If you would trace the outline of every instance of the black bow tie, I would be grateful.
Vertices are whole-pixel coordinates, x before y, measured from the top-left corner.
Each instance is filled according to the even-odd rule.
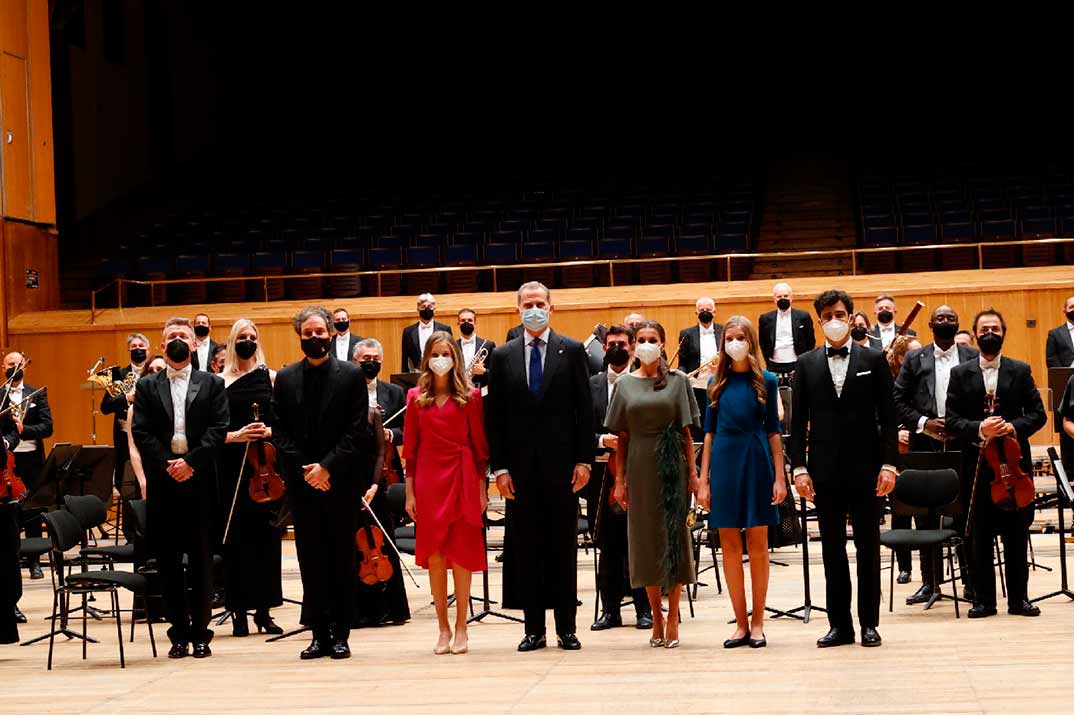
[[[826,354],[828,358],[835,357],[841,357],[846,358],[849,354],[849,346],[844,346],[839,348],[827,347]]]

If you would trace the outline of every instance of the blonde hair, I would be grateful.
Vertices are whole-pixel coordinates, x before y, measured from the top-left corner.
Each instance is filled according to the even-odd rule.
[[[763,406],[767,400],[767,391],[762,366],[762,357],[755,331],[751,322],[745,316],[731,316],[724,324],[721,340],[726,336],[729,329],[738,328],[742,330],[750,348],[747,358],[750,365],[751,379],[757,398],[758,403]],[[708,395],[712,407],[717,407],[720,396],[728,383],[729,375],[732,370],[733,362],[725,348],[721,346],[714,377],[707,390]]]
[[[255,366],[265,364],[265,357],[260,340],[259,330],[254,322],[245,318],[240,318],[232,326],[226,345],[224,367],[221,374],[241,374],[239,368],[240,359],[235,350],[238,335],[248,328],[253,330],[257,336],[257,349],[254,356]]]
[[[889,368],[892,373],[893,377],[897,376],[905,359],[906,355],[915,348],[910,347],[916,342],[918,342],[916,337],[904,334],[895,336],[888,348],[886,356]]]
[[[466,406],[470,399],[470,394],[472,386],[463,366],[463,360],[458,347],[450,333],[443,331],[435,331],[427,340],[420,366],[420,375],[417,386],[418,390],[417,402],[420,407],[427,407],[434,403],[435,399],[434,381],[435,375],[428,365],[433,347],[445,342],[451,349],[453,361],[451,376],[448,382],[451,398],[460,406]]]

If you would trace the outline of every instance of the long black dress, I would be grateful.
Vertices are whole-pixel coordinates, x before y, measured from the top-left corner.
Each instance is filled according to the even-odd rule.
[[[228,543],[224,546],[226,582],[225,604],[227,609],[235,613],[268,609],[282,604],[281,562],[281,529],[274,526],[279,503],[256,503],[248,494],[249,471],[247,467],[242,477],[228,535]],[[272,406],[273,390],[269,370],[263,365],[231,383],[226,389],[230,411],[229,431],[235,431],[254,421],[252,405],[258,403],[261,421],[271,427],[274,416]],[[228,495],[222,511],[226,521],[247,443],[236,442],[224,445],[220,455],[218,472],[223,492]]]

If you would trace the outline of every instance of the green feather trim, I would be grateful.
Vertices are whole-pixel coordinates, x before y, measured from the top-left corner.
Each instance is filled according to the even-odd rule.
[[[660,479],[663,502],[667,542],[663,573],[662,586],[667,589],[677,582],[682,567],[683,537],[687,508],[682,472],[683,460],[682,432],[673,422],[666,428],[657,445],[657,468]]]

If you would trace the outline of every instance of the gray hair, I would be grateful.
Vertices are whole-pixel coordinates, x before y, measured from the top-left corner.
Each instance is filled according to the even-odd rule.
[[[430,293],[422,293],[417,298],[417,306],[424,302],[436,303],[435,297]]]
[[[333,323],[331,315],[326,308],[319,306],[311,306],[302,309],[294,316],[293,325],[296,334],[301,335],[301,327],[304,322],[312,317],[322,317],[326,328],[330,328]]]
[[[367,348],[375,349],[379,353],[381,361],[383,363],[384,355],[384,350],[382,344],[376,338],[366,338],[356,343],[350,357],[352,361],[357,355],[360,349]]]
[[[126,341],[126,345],[129,350],[131,342],[136,339],[139,339],[146,343],[147,347],[149,345],[149,341],[144,334],[138,333],[132,333],[127,336]]]
[[[521,285],[518,290],[516,298],[516,305],[521,304],[521,297],[523,292],[529,290],[543,290],[546,296],[546,301],[550,304],[552,303],[551,298],[550,289],[542,283],[537,281],[530,281]]]

